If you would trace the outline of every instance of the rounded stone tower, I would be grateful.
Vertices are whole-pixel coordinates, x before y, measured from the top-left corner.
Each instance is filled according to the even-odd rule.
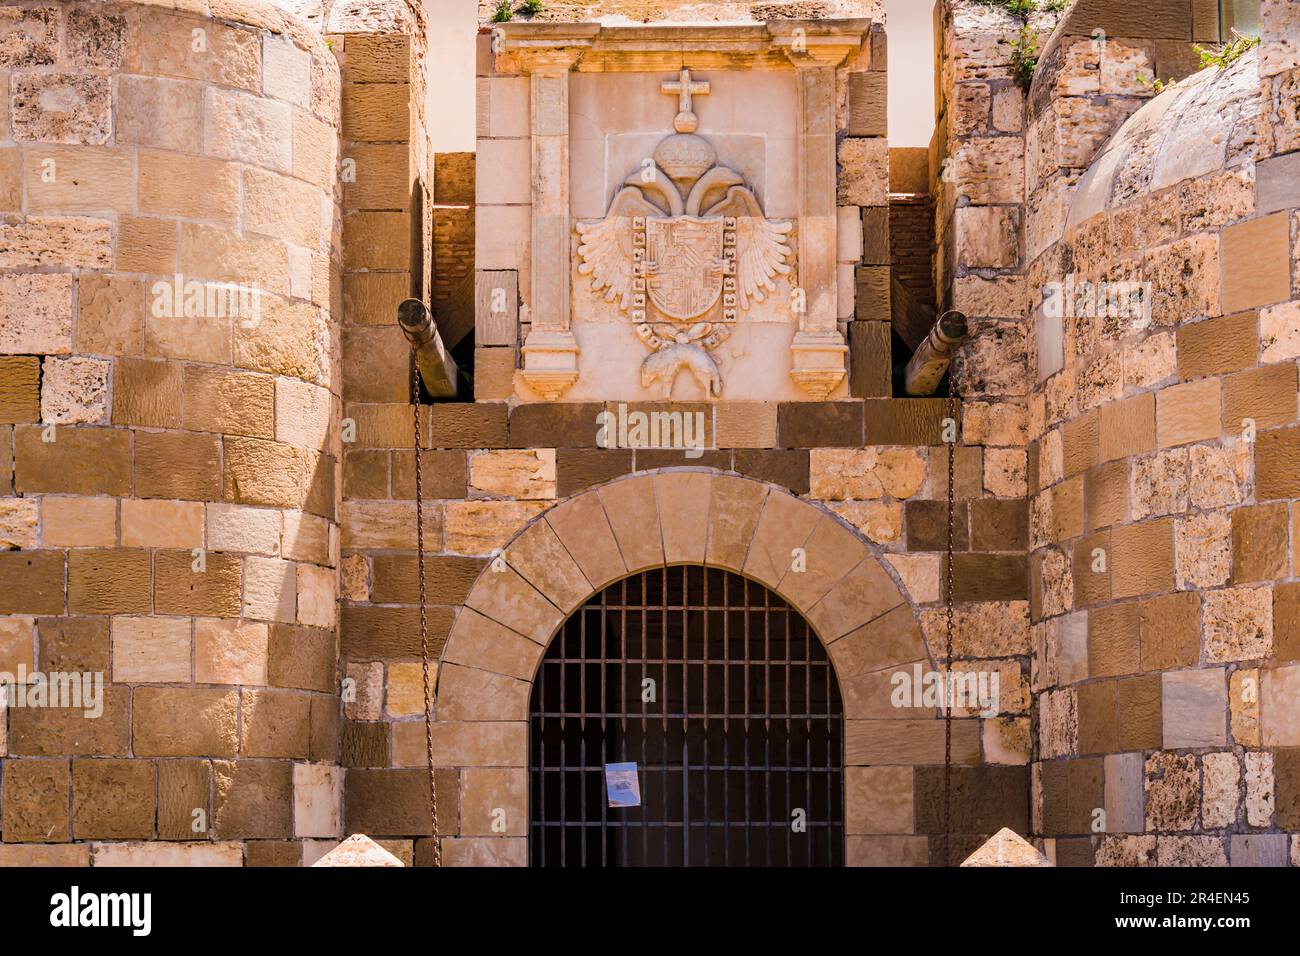
[[[336,627],[339,375],[335,299],[340,219],[337,198],[339,70],[325,41],[292,16],[255,0],[178,0],[174,3],[67,3],[0,9],[0,75],[8,93],[0,140],[0,580],[0,670],[15,676],[0,733],[3,794],[0,853],[17,862],[255,864],[298,854],[294,840],[340,836]],[[59,702],[53,690],[79,684],[80,694]]]

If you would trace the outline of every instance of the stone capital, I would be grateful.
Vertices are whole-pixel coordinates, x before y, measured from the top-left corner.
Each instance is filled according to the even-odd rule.
[[[568,331],[533,328],[521,348],[523,367],[518,374],[524,384],[546,401],[555,401],[577,381],[579,374],[577,362],[580,349],[573,334]]]
[[[848,348],[838,330],[819,332],[798,332],[791,343],[792,363],[790,375],[792,380],[815,401],[825,401],[844,380],[847,374],[846,363]]]

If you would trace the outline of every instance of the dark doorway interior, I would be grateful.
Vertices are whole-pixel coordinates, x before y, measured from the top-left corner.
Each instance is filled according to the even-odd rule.
[[[843,714],[839,689],[823,646],[801,615],[761,585],[720,569],[677,565],[638,574],[609,586],[567,619],[542,661],[530,702],[530,863],[546,866],[824,866],[844,863]],[[639,806],[609,807],[605,764],[634,764]]]

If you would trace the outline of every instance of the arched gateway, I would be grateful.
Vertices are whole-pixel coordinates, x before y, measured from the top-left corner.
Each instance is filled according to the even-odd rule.
[[[481,573],[458,616],[443,653],[434,727],[435,765],[461,771],[456,859],[473,864],[838,864],[854,862],[855,840],[897,840],[900,856],[914,851],[911,767],[942,761],[943,727],[933,710],[891,708],[890,675],[930,658],[912,609],[871,546],[833,514],[772,485],[704,469],[640,474],[583,492],[538,517]],[[610,810],[608,796],[606,764],[633,764],[642,807]]]

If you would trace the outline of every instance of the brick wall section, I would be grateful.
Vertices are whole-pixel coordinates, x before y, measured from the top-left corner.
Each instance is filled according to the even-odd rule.
[[[934,199],[927,194],[909,193],[892,193],[890,198],[889,213],[890,258],[894,277],[911,292],[917,302],[931,311],[934,307],[933,263],[935,251],[934,238]]]
[[[69,708],[9,708],[0,719],[1,864],[235,864],[299,859],[299,840],[341,835],[335,600],[339,539],[335,523],[339,370],[335,319],[337,72],[321,38],[268,8],[218,0],[188,4],[191,14],[132,4],[10,8],[1,62],[8,97],[0,127],[0,196],[6,219],[0,279],[0,669],[100,673],[105,681],[102,717],[88,718]],[[184,311],[190,281],[239,283],[258,290],[260,311]]]
[[[1221,138],[1217,162],[1207,162],[1192,178],[1165,177],[1133,192],[1117,188],[1135,169],[1163,159],[1138,127],[1125,126],[1107,148],[1117,179],[1072,200],[1086,210],[1042,255],[1032,282],[1060,281],[1068,270],[1082,278],[1151,282],[1153,308],[1149,325],[1124,318],[1065,318],[1063,366],[1035,391],[1030,416],[1031,555],[1037,740],[1033,777],[1034,826],[1061,865],[1296,865],[1300,799],[1295,584],[1297,385],[1297,286],[1295,137]],[[1226,71],[1199,75],[1193,89],[1168,91],[1170,114],[1228,134],[1237,122],[1282,131],[1295,104],[1300,62],[1283,39],[1300,28],[1293,3],[1264,4],[1265,45]],[[1103,831],[1093,826],[1097,808],[1106,813]],[[1180,149],[1176,133],[1163,151]]]

